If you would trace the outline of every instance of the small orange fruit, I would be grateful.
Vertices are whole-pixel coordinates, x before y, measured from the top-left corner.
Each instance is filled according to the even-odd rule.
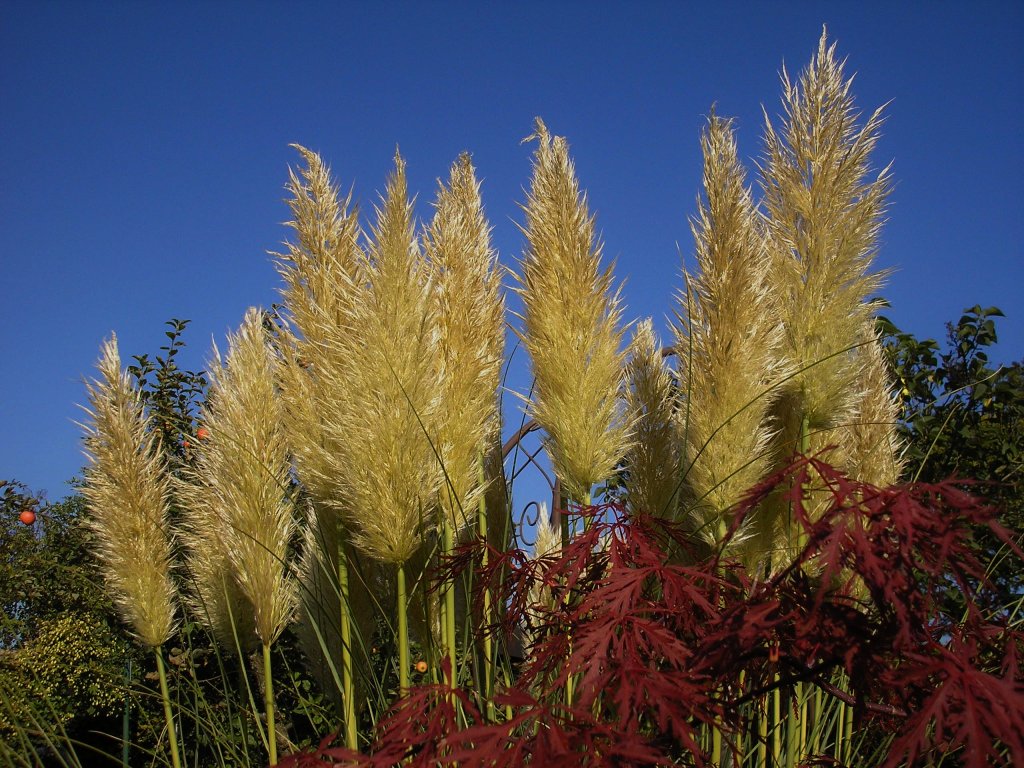
[[[199,427],[196,433],[197,439],[201,440],[206,439],[209,435],[209,431],[204,427]]]
[[[31,509],[25,509],[20,513],[19,518],[20,522],[27,526],[32,525],[35,521],[36,517],[36,513]]]
[[[416,671],[421,674],[426,672],[428,668],[427,663],[423,660],[419,660],[415,666]]]

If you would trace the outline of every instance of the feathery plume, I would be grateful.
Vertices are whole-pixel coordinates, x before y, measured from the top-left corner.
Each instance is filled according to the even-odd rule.
[[[560,530],[552,524],[549,512],[546,504],[540,503],[538,507],[538,520],[536,530],[536,539],[533,559],[537,560],[544,557],[556,555],[560,552],[562,543]]]
[[[187,568],[190,578],[191,592],[184,595],[190,610],[214,635],[222,647],[230,651],[238,649],[244,654],[254,649],[258,644],[253,607],[241,588],[230,560],[227,541],[223,534],[223,527],[215,518],[219,501],[213,488],[204,484],[195,485],[179,479],[173,482],[186,509],[182,537],[187,553]]]
[[[290,460],[284,432],[284,410],[277,393],[276,358],[266,338],[260,311],[250,308],[237,334],[230,335],[226,361],[216,350],[210,368],[211,391],[202,416],[209,434],[202,442],[194,470],[189,472],[180,492],[190,527],[191,559],[198,577],[208,569],[198,563],[207,558],[216,563],[222,551],[203,549],[210,539],[219,536],[235,581],[251,607],[256,632],[264,645],[272,645],[290,618],[296,602],[296,587],[287,563],[288,551],[296,530],[293,501],[290,496]],[[207,592],[224,588],[217,583],[204,586]]]
[[[468,155],[462,155],[452,167],[448,187],[439,182],[435,217],[423,236],[424,250],[432,278],[438,326],[436,385],[443,403],[437,414],[436,443],[447,480],[440,494],[441,507],[457,529],[474,513],[478,496],[483,490],[479,484],[479,464],[489,432],[498,416],[496,394],[500,381],[504,341],[504,305],[495,251],[491,247],[490,228],[483,211],[477,178]]]
[[[96,537],[96,554],[102,563],[106,580],[121,616],[143,644],[155,649],[169,638],[175,627],[175,591],[170,575],[172,557],[168,526],[168,481],[154,434],[137,391],[121,368],[116,335],[103,344],[98,367],[102,378],[87,384],[90,405],[87,409],[85,451],[88,461],[83,492],[90,509],[89,525]]]
[[[630,349],[630,357],[626,367],[624,397],[628,419],[634,426],[634,442],[627,455],[628,478],[626,484],[630,504],[634,510],[674,518],[678,510],[679,492],[683,475],[682,433],[677,412],[676,386],[666,366],[650,318],[636,325]]]
[[[739,161],[731,121],[712,115],[702,137],[705,199],[699,202],[697,215],[692,224],[700,273],[687,279],[689,293],[681,297],[682,309],[676,312],[682,326],[676,328],[677,348],[690,350],[679,358],[681,387],[687,396],[686,457],[687,500],[701,536],[713,545],[721,541],[728,529],[728,511],[770,468],[769,448],[773,434],[767,416],[776,395],[773,390],[789,372],[779,353],[783,333],[776,294],[771,290],[771,264],[759,227],[759,220]],[[732,538],[733,545],[742,542],[743,535]]]
[[[522,273],[517,290],[524,303],[522,339],[530,355],[536,382],[530,412],[547,432],[552,462],[572,499],[589,500],[592,486],[609,476],[630,445],[629,426],[620,413],[618,399],[625,356],[622,347],[622,310],[618,292],[612,292],[612,268],[600,269],[601,245],[595,234],[595,219],[589,212],[585,195],[580,190],[565,138],[552,136],[538,117],[534,137],[538,143],[525,213],[528,247],[521,263]]]
[[[902,447],[896,430],[900,409],[894,391],[893,383],[884,359],[881,341],[873,331],[868,331],[872,340],[858,348],[860,362],[854,418],[851,424],[843,429],[842,443],[846,446],[846,460],[844,468],[853,478],[880,487],[888,487],[898,483],[903,470]]]
[[[282,329],[280,349],[284,364],[281,371],[282,394],[287,410],[288,437],[302,481],[320,502],[338,504],[345,494],[344,483],[346,437],[336,429],[349,405],[344,389],[335,391],[334,384],[347,382],[352,362],[346,351],[352,342],[337,343],[338,338],[355,333],[351,309],[366,299],[366,257],[359,244],[360,230],[357,211],[351,206],[351,195],[339,200],[338,186],[331,180],[330,171],[317,154],[295,144],[307,165],[298,173],[290,169],[289,193],[293,219],[287,224],[295,230],[298,242],[286,244],[286,252],[278,255],[278,268],[286,284],[282,291],[289,318]]]
[[[880,108],[859,129],[849,80],[844,80],[843,63],[836,60],[834,44],[829,47],[824,30],[815,58],[794,84],[783,69],[785,119],[778,133],[766,115],[766,158],[762,172],[769,238],[776,261],[775,276],[786,328],[785,349],[796,369],[793,387],[798,399],[798,423],[805,415],[812,430],[847,422],[853,407],[852,387],[859,363],[852,347],[860,341],[862,328],[870,321],[874,308],[868,297],[880,287],[884,274],[870,272],[890,186],[888,166],[872,179],[869,157],[877,143],[882,117]]]
[[[529,605],[525,633],[528,646],[538,639],[536,628],[543,623],[546,611],[552,610],[555,606],[555,599],[551,589],[539,576],[530,583],[528,594]],[[557,558],[561,552],[562,541],[560,529],[552,524],[547,505],[541,502],[538,506],[538,519],[535,533],[536,538],[532,560],[539,561],[546,557]]]
[[[394,174],[390,178],[370,244],[366,297],[352,309],[353,327],[326,334],[325,343],[338,346],[332,354],[347,354],[350,361],[345,380],[338,378],[340,368],[316,372],[326,390],[346,403],[329,417],[328,430],[347,446],[340,452],[347,504],[351,506],[354,544],[372,557],[398,565],[409,559],[420,543],[423,525],[432,518],[441,482],[438,462],[428,432],[436,420],[438,397],[434,374],[437,351],[436,312],[432,289],[414,233],[411,204],[407,196],[404,161],[396,153]]]

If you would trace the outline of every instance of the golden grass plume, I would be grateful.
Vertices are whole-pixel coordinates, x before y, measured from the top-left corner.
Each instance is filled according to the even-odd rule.
[[[857,349],[860,362],[853,422],[843,430],[842,441],[845,446],[846,462],[843,469],[858,479],[882,487],[888,487],[899,482],[904,466],[902,457],[903,447],[897,432],[900,407],[894,391],[893,382],[885,361],[881,341],[872,331],[866,331],[867,342]]]
[[[638,511],[674,518],[679,510],[679,496],[683,475],[683,447],[682,420],[677,413],[679,402],[676,385],[664,360],[651,319],[640,321],[635,327],[625,374],[624,397],[627,417],[634,426],[634,441],[626,457],[628,476],[626,485],[631,506]]]
[[[771,264],[760,227],[760,220],[746,183],[730,121],[713,115],[702,135],[704,198],[692,223],[699,273],[687,278],[687,291],[680,299],[676,342],[680,364],[680,385],[688,400],[684,419],[687,504],[701,535],[712,545],[721,541],[728,529],[728,512],[771,466],[770,446],[774,432],[768,417],[779,386],[789,372],[779,351],[783,336],[778,299],[771,281]],[[734,545],[742,542],[742,534],[731,539]]]
[[[277,254],[279,271],[285,282],[282,292],[288,314],[281,333],[281,352],[285,363],[281,372],[282,395],[286,405],[289,442],[303,482],[321,502],[344,498],[345,436],[336,429],[350,403],[333,386],[347,380],[352,361],[345,352],[349,343],[337,344],[338,338],[353,333],[352,307],[365,300],[366,258],[359,242],[361,235],[356,208],[351,204],[351,195],[341,198],[329,169],[317,153],[296,145],[306,165],[301,171],[289,170],[289,204],[294,218],[287,224],[296,232],[296,242],[286,244],[286,253]]]
[[[287,559],[297,528],[290,484],[290,458],[284,430],[284,409],[277,392],[277,361],[263,327],[263,312],[250,308],[238,332],[229,336],[229,349],[225,360],[216,351],[210,367],[210,391],[201,417],[209,434],[201,441],[195,466],[181,486],[180,496],[187,511],[193,569],[197,576],[218,570],[219,559],[226,556],[232,576],[251,607],[256,633],[266,646],[274,642],[291,617],[296,602],[296,585]],[[200,595],[224,590],[222,582],[202,585]],[[212,539],[220,539],[221,547],[209,546]]]
[[[103,344],[99,365],[100,378],[87,384],[89,402],[85,424],[85,452],[88,460],[83,491],[90,511],[89,524],[95,535],[95,552],[103,566],[104,575],[119,613],[143,645],[156,648],[169,638],[175,627],[175,590],[171,577],[172,549],[168,526],[168,481],[157,440],[138,393],[122,369],[115,335]]]
[[[534,395],[528,409],[547,432],[549,449],[556,472],[563,481],[570,496],[578,500],[589,499],[592,486],[608,477],[629,446],[631,432],[618,405],[625,354],[622,350],[622,309],[618,291],[613,291],[612,267],[600,268],[601,246],[595,233],[595,221],[580,190],[565,138],[552,136],[539,118],[533,137],[538,144],[533,160],[531,185],[525,207],[527,248],[521,263],[518,291],[524,304],[521,337],[531,357],[535,380]]]
[[[869,322],[875,308],[868,298],[880,287],[884,274],[869,271],[875,255],[890,185],[888,167],[873,175],[869,158],[878,140],[883,113],[880,107],[860,127],[848,80],[823,30],[817,54],[795,83],[782,71],[784,118],[778,132],[766,116],[766,156],[761,172],[770,241],[776,259],[775,280],[786,325],[785,350],[797,370],[793,383],[801,409],[812,429],[844,423],[852,413],[854,384],[859,363],[853,347],[861,340],[861,329]]]
[[[425,256],[431,274],[438,331],[435,379],[443,405],[438,409],[434,437],[446,477],[440,496],[441,507],[455,526],[463,526],[475,511],[477,496],[484,491],[479,482],[480,462],[491,430],[499,417],[496,395],[500,382],[503,357],[505,320],[499,268],[490,237],[490,227],[483,211],[479,187],[469,155],[463,155],[452,167],[448,184],[439,183],[434,217],[423,236]]]
[[[340,367],[315,371],[322,387],[345,405],[329,413],[326,429],[346,445],[339,454],[355,544],[367,554],[385,562],[399,564],[408,560],[420,543],[424,526],[433,520],[442,476],[430,436],[440,400],[434,374],[437,354],[436,309],[430,277],[415,236],[411,203],[408,198],[404,162],[396,153],[396,168],[389,181],[368,248],[365,297],[352,309],[353,327],[327,335],[332,355],[347,355],[351,364],[342,379]]]

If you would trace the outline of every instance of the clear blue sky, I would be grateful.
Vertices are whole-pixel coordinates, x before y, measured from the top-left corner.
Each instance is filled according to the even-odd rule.
[[[619,278],[625,278],[629,317],[664,317],[681,282],[678,250],[693,258],[688,224],[700,183],[698,135],[711,106],[738,119],[741,154],[754,161],[760,153],[761,105],[777,115],[781,63],[796,71],[808,62],[824,22],[857,76],[854,93],[865,111],[892,100],[877,163],[894,162],[895,191],[878,264],[897,269],[884,292],[897,323],[919,335],[938,337],[966,305],[1002,306],[1000,358],[1024,357],[1024,208],[1021,197],[1024,114],[1024,3],[729,3],[298,3],[6,2],[0,8],[0,256],[6,288],[0,309],[6,342],[0,365],[0,477],[18,479],[58,500],[82,464],[77,407],[103,338],[115,330],[125,355],[157,351],[168,318],[191,318],[189,365],[201,368],[211,342],[239,323],[246,307],[274,302],[278,281],[268,254],[284,239],[286,166],[297,158],[287,144],[298,141],[324,154],[340,180],[368,205],[382,186],[397,142],[406,158],[424,217],[436,183],[461,150],[473,152],[502,260],[512,265],[522,250],[517,203],[523,200],[531,148],[520,144],[539,114],[554,132],[567,136]]]

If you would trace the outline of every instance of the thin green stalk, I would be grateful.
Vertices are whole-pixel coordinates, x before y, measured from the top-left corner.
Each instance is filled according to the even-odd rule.
[[[400,695],[409,689],[409,645],[405,567],[403,563],[398,566],[397,573],[397,590],[398,641],[399,653],[399,675]]]
[[[812,750],[815,756],[821,755],[821,739],[822,727],[824,722],[823,711],[823,697],[821,687],[815,687],[813,711],[814,715],[814,725],[812,733]]]
[[[346,738],[346,747],[352,750],[358,749],[358,739],[355,706],[353,671],[352,647],[351,612],[349,600],[349,585],[347,559],[343,541],[338,544],[338,562],[340,623],[342,644],[342,669],[343,703]]]
[[[264,694],[267,723],[268,747],[270,766],[277,765],[277,752],[275,718],[275,708],[271,662],[270,643],[263,643]]]
[[[772,766],[779,766],[781,763],[781,690],[777,687],[772,692],[773,700],[773,721],[772,744]],[[776,673],[775,680],[777,686],[779,677]]]
[[[172,714],[165,667],[160,646],[156,646],[154,650],[156,658],[165,718],[168,734],[173,768],[181,768],[181,764],[178,749],[176,732]]]
[[[791,700],[787,708],[787,715],[785,719],[786,731],[786,759],[785,764],[787,768],[793,768],[796,764],[799,736],[799,730],[800,724],[794,721],[794,714],[799,718],[799,705],[794,707]],[[791,697],[799,697],[800,693],[799,683],[795,689],[791,689],[790,693]]]
[[[510,672],[508,666],[502,665],[502,674],[504,678],[504,684],[506,689],[510,689],[512,686]],[[504,710],[506,721],[511,721],[513,717],[513,713],[511,704],[505,703]]]
[[[845,702],[839,701],[838,703],[837,722],[834,739],[834,756],[837,762],[842,764],[844,760],[844,753],[843,744],[845,728],[844,723],[846,716],[846,707]]]
[[[491,601],[492,597],[489,587],[485,585],[483,593],[483,611],[481,620],[483,633],[483,680],[484,696],[487,708],[488,720],[494,722],[495,714],[493,699],[494,687],[494,667],[492,639],[488,629],[491,623]],[[482,552],[481,565],[483,569],[487,568],[489,559],[486,502],[485,494],[481,492],[479,497],[478,510],[478,531],[482,544]],[[480,456],[478,463],[479,483],[482,490],[485,486],[486,481],[483,460]]]
[[[129,763],[130,743],[130,719],[131,697],[126,694],[122,725],[122,768],[128,768]],[[126,693],[132,683],[132,659],[129,657],[127,664],[126,684]]]
[[[758,734],[757,757],[757,766],[764,768],[767,764],[768,721],[769,722],[768,702],[767,698],[762,698],[761,703],[763,705],[758,708]]]
[[[444,623],[445,649],[451,668],[451,679],[449,684],[452,688],[456,687],[457,673],[456,644],[456,614],[454,585],[450,578],[442,585],[442,592],[444,600]],[[454,535],[451,521],[445,516],[442,525],[442,536],[443,554],[445,558],[450,557],[454,550]]]
[[[853,745],[852,741],[853,731],[853,712],[852,708],[844,702],[843,706],[847,709],[846,716],[844,720],[844,731],[843,735],[844,749],[844,763],[849,765],[853,756]]]

